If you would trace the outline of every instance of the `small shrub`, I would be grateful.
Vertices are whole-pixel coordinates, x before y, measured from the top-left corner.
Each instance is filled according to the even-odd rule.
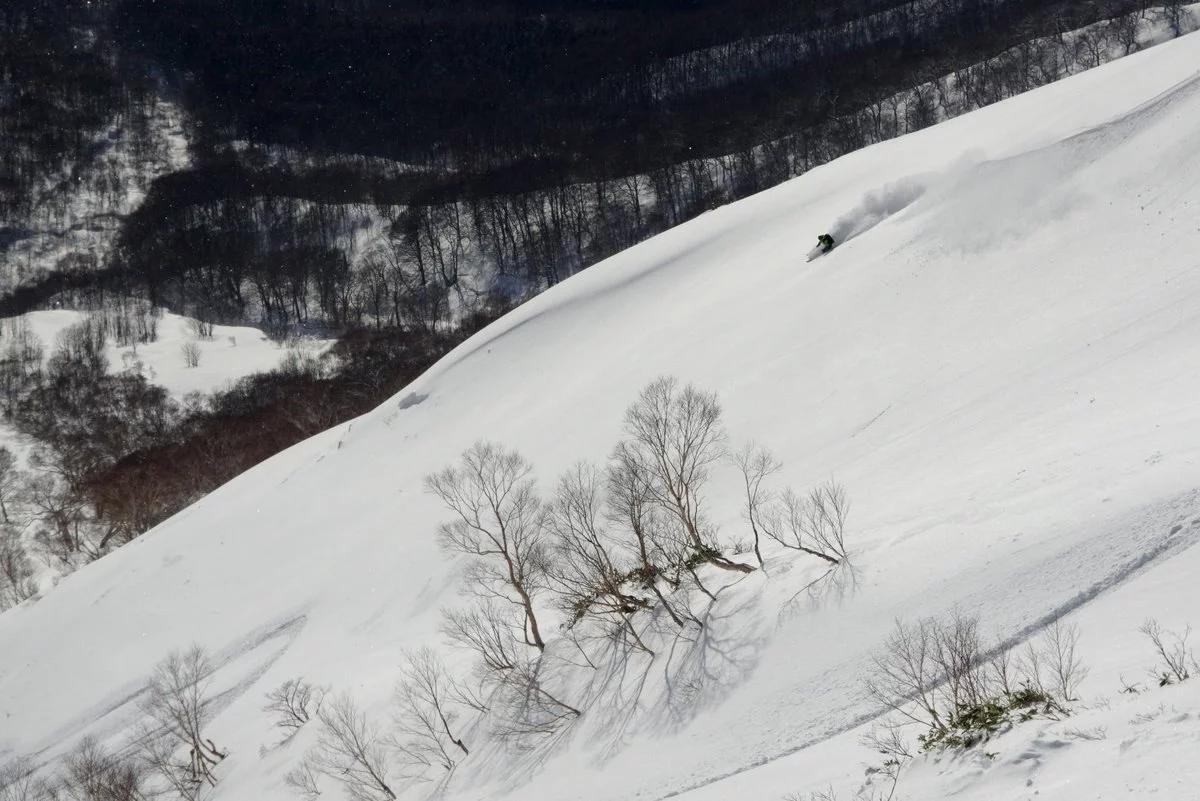
[[[201,356],[201,352],[197,343],[193,341],[189,341],[181,345],[180,351],[186,367],[191,368],[195,368],[199,366]]]
[[[1200,672],[1200,663],[1188,643],[1192,627],[1186,626],[1181,634],[1165,629],[1154,619],[1148,619],[1139,630],[1150,640],[1165,667],[1154,669],[1153,674],[1160,687],[1185,681],[1195,672]]]
[[[947,748],[968,749],[988,740],[1003,728],[1041,716],[1048,717],[1066,716],[1067,712],[1053,696],[1031,687],[1025,687],[1015,692],[1006,693],[979,703],[956,709],[944,726],[930,726],[929,730],[917,738],[923,750],[929,751]]]

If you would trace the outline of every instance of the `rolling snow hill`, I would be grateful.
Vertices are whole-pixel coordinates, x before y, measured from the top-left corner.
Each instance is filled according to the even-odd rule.
[[[561,687],[585,712],[553,745],[521,750],[478,727],[471,754],[444,785],[421,784],[401,797],[598,800],[773,798],[835,786],[847,797],[875,757],[856,738],[880,710],[861,687],[862,668],[896,619],[967,609],[990,627],[1021,638],[1060,613],[1079,623],[1091,672],[1082,694],[1093,702],[1072,721],[1019,727],[988,747],[996,754],[917,761],[898,798],[1095,798],[1160,790],[1172,798],[1195,797],[1200,691],[1188,684],[1124,698],[1120,685],[1154,663],[1135,629],[1150,614],[1175,630],[1200,621],[1200,492],[1200,36],[1189,36],[910,136],[861,151],[745,201],[712,212],[596,266],[543,294],[466,342],[383,408],[274,457],[116,553],[70,576],[44,598],[0,616],[0,757],[26,754],[47,765],[89,732],[117,744],[137,720],[147,677],[166,652],[197,641],[213,654],[219,711],[206,731],[230,753],[212,797],[234,801],[288,798],[283,774],[298,761],[309,732],[278,748],[263,695],[294,675],[350,693],[382,722],[404,648],[441,644],[439,608],[462,604],[461,564],[439,552],[433,531],[446,514],[421,481],[482,437],[522,451],[547,489],[577,459],[603,462],[619,436],[622,414],[645,384],[664,373],[719,393],[731,439],[766,442],[784,462],[786,482],[804,488],[836,475],[854,501],[849,537],[855,568],[818,598],[802,591],[820,567],[770,549],[766,567],[720,591],[702,636],[639,658],[606,688],[587,669],[562,670]],[[708,504],[727,544],[747,538],[737,473],[721,469]],[[831,254],[805,265],[803,255],[825,229],[843,240]],[[1069,736],[1066,727],[1107,731],[1107,739]]]

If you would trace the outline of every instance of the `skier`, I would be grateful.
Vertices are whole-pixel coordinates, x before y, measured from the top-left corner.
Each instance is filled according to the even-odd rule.
[[[816,258],[827,253],[833,248],[835,243],[833,238],[827,233],[818,236],[818,244],[807,255],[807,261],[810,262]]]

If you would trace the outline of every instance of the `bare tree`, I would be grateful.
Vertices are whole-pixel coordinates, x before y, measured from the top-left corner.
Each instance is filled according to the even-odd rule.
[[[285,731],[287,739],[291,738],[310,720],[313,713],[319,706],[323,692],[301,678],[293,678],[285,681],[277,688],[267,694],[267,703],[262,710],[273,715],[275,719],[274,726]]]
[[[1075,44],[1075,62],[1084,69],[1090,69],[1100,65],[1105,59],[1106,54],[1107,38],[1103,29],[1096,27],[1078,32]]]
[[[548,557],[543,541],[544,508],[537,495],[531,465],[519,454],[492,443],[479,442],[463,453],[459,467],[450,467],[425,479],[428,490],[439,497],[457,518],[438,527],[439,540],[444,550],[465,554],[473,558],[468,579],[481,594],[519,604],[524,613],[523,642],[542,651],[545,647],[533,605],[533,597],[543,587]]]
[[[1163,629],[1156,619],[1148,619],[1139,629],[1151,642],[1158,655],[1166,666],[1166,670],[1158,670],[1155,674],[1161,686],[1188,680],[1193,670],[1200,670],[1200,665],[1188,643],[1192,627],[1186,626],[1181,634]]]
[[[1174,37],[1179,37],[1185,34],[1191,26],[1191,19],[1186,0],[1166,0],[1160,4],[1157,14],[1158,20],[1166,25]]]
[[[173,795],[184,801],[198,801],[208,786],[205,778],[197,773],[192,759],[181,756],[178,742],[153,723],[143,723],[136,729],[135,738],[140,760],[156,780],[151,789],[150,796]]]
[[[760,541],[764,530],[763,519],[772,500],[772,496],[769,490],[762,485],[765,480],[782,469],[782,464],[764,447],[753,444],[748,444],[735,455],[735,462],[742,472],[746,506],[743,513],[751,527],[754,540],[754,552],[760,567],[764,566],[760,545]]]
[[[83,739],[66,758],[60,788],[61,793],[72,801],[144,801],[150,796],[144,764],[112,754],[95,738],[88,736]]]
[[[769,537],[785,547],[815,556],[835,565],[845,560],[847,556],[844,538],[846,522],[850,507],[848,496],[841,485],[832,480],[812,490],[807,497],[800,497],[792,489],[785,490],[777,503],[770,504],[761,515],[759,525]]]
[[[680,528],[695,554],[709,563],[727,570],[750,573],[752,567],[725,559],[712,541],[713,534],[705,520],[702,508],[703,492],[713,467],[725,454],[725,434],[721,421],[721,410],[715,394],[702,392],[690,384],[680,389],[675,378],[662,377],[649,384],[626,412],[624,426],[627,439],[620,445],[622,458],[634,462],[641,473],[648,478],[645,488],[653,502],[665,511]]]
[[[0,801],[52,801],[51,791],[45,782],[36,775],[36,767],[30,759],[22,757],[0,766]]]
[[[1088,672],[1077,652],[1080,635],[1078,627],[1075,623],[1066,623],[1057,617],[1041,634],[1043,657],[1042,661],[1046,666],[1049,676],[1047,692],[1063,702],[1075,701],[1080,683],[1087,676]]]
[[[491,711],[505,722],[502,729],[509,734],[545,733],[580,715],[580,711],[551,692],[540,679],[541,662],[530,658],[529,651],[517,647],[517,633],[521,625],[511,607],[486,600],[477,603],[465,610],[448,610],[444,612],[444,632],[453,644],[474,651],[479,660],[482,684],[493,701]]]
[[[295,793],[310,801],[314,801],[321,795],[320,782],[320,772],[317,768],[313,755],[309,753],[304,756],[299,764],[285,774],[285,785]]]
[[[215,787],[216,781],[211,769],[228,755],[203,736],[203,729],[211,717],[211,700],[208,695],[209,679],[213,671],[208,655],[199,645],[193,645],[188,650],[172,652],[158,664],[150,680],[145,709],[150,718],[158,724],[160,737],[150,738],[156,742],[147,747],[159,749],[152,756],[160,772],[169,769],[175,754],[182,748],[187,748],[188,761],[183,772],[187,780],[195,784],[209,783]],[[168,777],[175,784],[176,778]]]
[[[949,617],[935,622],[931,627],[934,665],[941,679],[939,691],[944,700],[943,707],[954,713],[960,710],[978,706],[987,700],[990,694],[987,677],[987,662],[984,657],[984,644],[979,632],[978,619],[955,609]]]
[[[317,714],[320,726],[317,744],[309,756],[309,769],[304,780],[313,779],[315,788],[315,773],[322,774],[340,783],[353,801],[394,801],[396,795],[390,785],[391,767],[383,737],[377,728],[357,706],[348,694],[342,693],[325,700]]]
[[[5,524],[10,522],[10,507],[15,496],[19,495],[19,490],[23,482],[23,476],[16,466],[17,461],[15,455],[6,446],[0,446],[0,516]]]
[[[873,656],[871,672],[866,684],[868,692],[874,699],[902,717],[914,723],[945,729],[948,715],[953,710],[945,710],[938,686],[942,677],[939,672],[936,653],[937,635],[936,620],[924,619],[911,624],[899,621],[879,652]]]
[[[666,581],[674,590],[679,584],[679,578],[668,573],[667,568],[673,565],[676,571],[682,560],[678,538],[673,537],[664,512],[652,499],[651,477],[635,450],[629,443],[620,443],[615,449],[605,478],[609,497],[608,519],[624,531],[627,548],[633,553],[637,566],[631,575],[656,596],[660,604],[678,627],[683,628],[685,622],[681,613],[675,610],[659,586],[660,579]]]
[[[213,338],[214,324],[210,321],[197,318],[193,318],[188,320],[188,327],[190,331],[197,339],[210,340]]]
[[[33,577],[33,567],[22,544],[19,530],[9,525],[0,525],[0,609],[16,605],[34,596],[38,590]]]
[[[437,766],[452,772],[459,759],[469,755],[468,747],[460,735],[455,734],[454,725],[458,719],[456,698],[461,695],[442,661],[432,649],[424,648],[415,652],[407,652],[404,657],[403,677],[396,690],[397,712],[395,719],[398,734],[395,739],[396,747],[409,764],[418,768]]]
[[[198,344],[193,341],[187,341],[180,346],[180,352],[184,360],[185,366],[189,368],[195,368],[200,365],[201,351]]]
[[[1139,38],[1142,17],[1141,13],[1134,12],[1120,15],[1111,20],[1109,24],[1118,44],[1122,47],[1124,54],[1128,55],[1140,49]]]
[[[568,616],[568,629],[583,618],[616,619],[619,627],[628,630],[636,646],[648,653],[652,653],[637,633],[631,619],[636,612],[650,608],[650,602],[626,589],[632,571],[610,547],[611,538],[605,529],[603,486],[603,477],[594,467],[580,463],[561,478],[547,517],[547,526],[553,537],[556,557],[549,573],[550,582]]]
[[[82,497],[72,490],[68,482],[51,473],[42,473],[33,477],[24,487],[23,497],[28,506],[31,519],[41,524],[35,533],[36,540],[54,557],[67,564],[84,551],[87,544],[84,530],[86,505]]]
[[[453,644],[474,651],[478,657],[485,674],[504,674],[514,669],[520,661],[514,645],[520,624],[510,612],[509,608],[492,601],[485,600],[461,610],[443,610],[443,632]]]

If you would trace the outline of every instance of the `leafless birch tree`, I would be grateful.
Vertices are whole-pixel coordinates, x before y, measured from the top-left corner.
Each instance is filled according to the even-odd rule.
[[[650,487],[651,477],[629,443],[621,443],[614,450],[606,476],[606,485],[609,500],[607,513],[608,519],[621,533],[624,543],[633,555],[636,565],[632,574],[643,586],[651,591],[676,625],[681,628],[685,625],[684,617],[675,609],[659,585],[660,580],[667,582],[671,590],[679,587],[678,568],[686,550],[668,525],[664,511],[654,503]]]
[[[744,516],[752,529],[754,553],[761,569],[765,564],[761,552],[760,541],[765,532],[764,517],[769,515],[773,494],[768,488],[763,486],[765,480],[782,470],[782,464],[764,447],[749,443],[735,455],[734,460],[742,473],[745,498]]]
[[[675,378],[662,377],[649,384],[626,412],[624,424],[626,439],[619,447],[620,458],[632,463],[647,480],[643,487],[652,502],[664,510],[679,528],[695,553],[709,563],[727,570],[750,572],[752,567],[725,559],[712,541],[712,533],[703,515],[703,493],[713,466],[726,454],[725,433],[721,421],[721,410],[715,394],[703,392],[690,385],[680,388]]]
[[[622,630],[626,630],[637,647],[650,654],[650,650],[642,641],[630,619],[636,612],[650,608],[650,602],[628,589],[632,566],[610,547],[613,540],[605,526],[605,504],[602,475],[592,465],[578,464],[561,478],[547,517],[547,525],[554,542],[555,556],[549,576],[551,586],[568,616],[568,628],[587,617],[616,622]]]
[[[772,539],[785,547],[815,556],[833,565],[838,564],[848,558],[845,543],[845,527],[850,508],[849,498],[842,486],[832,480],[810,491],[808,497],[802,497],[789,488],[783,492],[777,502],[769,503],[759,516],[758,526]]]
[[[377,726],[361,711],[348,694],[342,693],[325,700],[317,714],[320,725],[317,744],[301,767],[289,774],[289,784],[304,792],[306,787],[317,794],[316,774],[325,775],[339,783],[353,801],[395,801],[396,795],[390,784],[391,763],[383,736]]]
[[[503,599],[521,606],[524,615],[523,642],[542,651],[545,647],[533,603],[534,596],[544,585],[547,555],[543,540],[544,508],[536,493],[531,465],[519,454],[492,443],[479,442],[463,453],[459,467],[449,467],[426,478],[426,487],[454,513],[456,519],[438,526],[439,541],[445,550],[465,554],[473,559],[468,578],[474,589],[482,595]]]
[[[457,699],[462,693],[436,653],[427,647],[418,651],[405,654],[401,680],[396,689],[397,712],[395,716],[396,731],[395,744],[403,759],[418,768],[436,766],[451,772],[459,760],[469,755],[469,750],[461,734],[456,732],[459,716]]]
[[[44,781],[38,777],[35,764],[29,758],[21,757],[0,766],[0,801],[51,801],[50,789]]]
[[[58,788],[61,794],[71,801],[146,801],[150,796],[144,764],[113,754],[94,738],[89,736],[84,738],[65,759],[62,768],[62,778]]]
[[[21,540],[19,530],[11,525],[0,524],[0,610],[23,602],[37,593],[37,588],[33,578],[34,571]]]
[[[145,745],[150,750],[152,759],[160,773],[170,770],[184,774],[185,780],[195,785],[206,783],[215,787],[216,781],[211,769],[228,755],[203,735],[203,729],[211,718],[211,700],[208,695],[209,679],[213,671],[208,655],[200,646],[194,645],[185,651],[174,651],[158,664],[151,678],[145,708],[148,715],[158,726],[157,732],[151,733]],[[187,763],[176,763],[176,753],[183,748],[187,748],[188,758]],[[181,783],[174,777],[166,777],[173,783]]]
[[[277,688],[268,693],[264,711],[272,714],[275,720],[274,725],[286,732],[286,739],[290,739],[306,724],[310,721],[314,712],[319,708],[323,691],[300,678],[293,678],[285,681]]]
[[[550,731],[582,713],[545,686],[541,678],[540,661],[531,657],[527,649],[520,649],[516,635],[521,624],[511,607],[495,602],[481,601],[463,610],[446,610],[443,630],[453,644],[473,651],[478,658],[481,682],[486,694],[493,700],[490,711],[501,720],[507,721],[503,728],[506,733],[519,734]]]

